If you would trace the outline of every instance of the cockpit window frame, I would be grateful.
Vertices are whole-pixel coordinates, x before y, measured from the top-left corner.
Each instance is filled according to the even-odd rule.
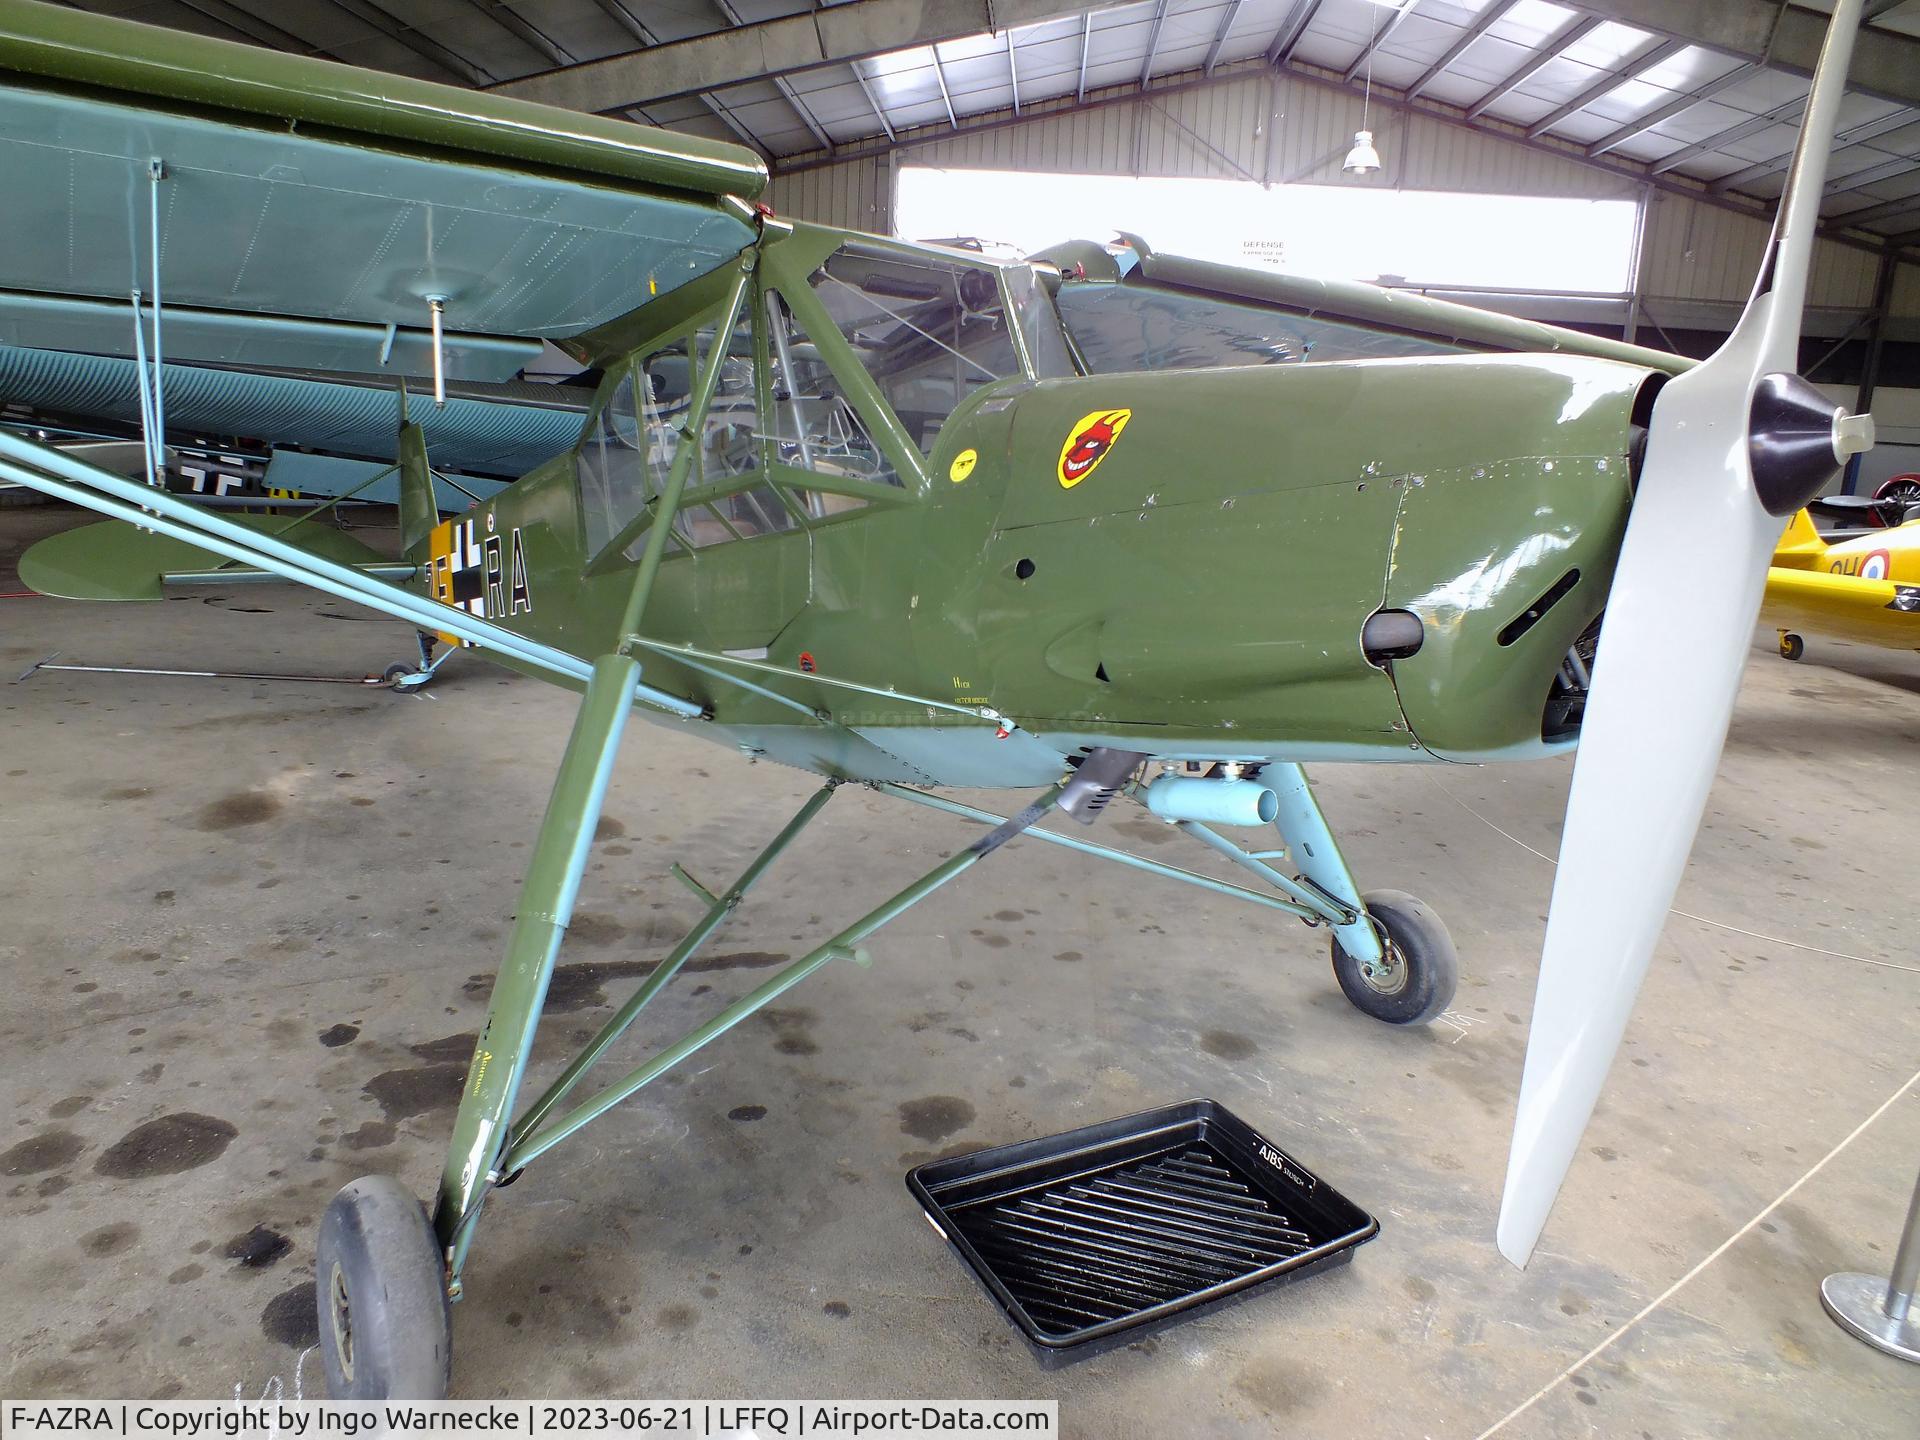
[[[993,273],[1020,372],[993,382],[999,385],[1030,385],[1036,378],[1032,341],[1024,331],[1018,303],[1006,279],[1009,268],[1023,268],[964,249],[922,244],[795,224],[793,234],[767,244],[758,273],[763,307],[765,290],[775,290],[788,305],[903,483],[899,488],[821,476],[774,461],[770,469],[789,483],[883,499],[923,498],[932,491],[933,466],[904,426],[869,370],[814,292],[809,279],[835,255],[846,249],[878,258],[974,267]],[[1042,276],[1036,271],[1033,285],[1052,303]],[[972,407],[968,396],[950,414],[959,414]],[[1069,347],[1069,363],[1078,365]]]

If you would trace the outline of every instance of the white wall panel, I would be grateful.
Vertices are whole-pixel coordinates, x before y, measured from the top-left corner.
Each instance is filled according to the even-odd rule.
[[[1750,294],[1769,231],[1769,223],[1681,196],[1655,192],[1648,225],[1642,275],[1642,291],[1650,297],[1740,301]],[[1818,242],[1809,300],[1816,307],[1863,308],[1871,303],[1878,257],[1866,251],[1830,242]]]

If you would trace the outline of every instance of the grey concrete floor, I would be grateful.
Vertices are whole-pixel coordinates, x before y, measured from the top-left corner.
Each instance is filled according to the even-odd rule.
[[[1920,959],[1913,946],[1920,661],[1815,640],[1797,667],[1757,644],[1707,824],[1614,1076],[1537,1258],[1522,1274],[1491,1243],[1568,763],[1479,768],[1320,767],[1315,781],[1363,883],[1415,891],[1447,917],[1466,971],[1451,1022],[1410,1034],[1362,1018],[1338,994],[1321,937],[1283,919],[1030,842],[1015,845],[875,938],[871,971],[837,964],[543,1161],[490,1206],[456,1320],[456,1396],[1057,1397],[1069,1435],[1476,1437],[1550,1386],[1498,1432],[1509,1437],[1920,1435],[1920,1372],[1858,1346],[1824,1318],[1815,1292],[1831,1269],[1886,1269],[1920,1150]],[[460,660],[427,700],[336,686],[43,674],[0,692],[0,1090],[10,1128],[0,1136],[0,1310],[6,1395],[227,1396],[318,1385],[305,1319],[316,1219],[336,1186],[374,1171],[432,1190],[464,1061],[573,704],[564,694]],[[1044,1134],[1198,1094],[1219,1098],[1381,1217],[1382,1233],[1353,1263],[1061,1372],[1043,1372],[925,1224],[901,1175],[930,1154]],[[630,731],[539,1057],[545,1075],[697,911],[668,865],[721,881],[813,788],[807,778],[647,725]],[[408,629],[278,585],[118,607],[0,598],[0,666],[10,675],[56,648],[84,661],[359,674],[406,655]],[[677,981],[621,1054],[694,1022],[963,842],[972,829],[859,791],[841,796],[714,945],[715,966]],[[0,592],[20,543],[74,519],[45,508],[0,514]],[[1173,858],[1185,845],[1137,812],[1102,822],[1107,838]],[[1594,1360],[1583,1358],[1737,1233],[1740,1238]]]

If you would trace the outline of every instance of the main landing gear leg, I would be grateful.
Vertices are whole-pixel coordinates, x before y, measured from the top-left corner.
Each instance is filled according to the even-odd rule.
[[[1289,914],[1332,931],[1334,968],[1344,993],[1359,1010],[1391,1024],[1418,1024],[1437,1019],[1451,1001],[1457,982],[1457,958],[1444,925],[1424,903],[1397,891],[1359,892],[1298,764],[1269,764],[1260,774],[1279,799],[1275,822],[1286,849],[1249,852],[1201,822],[1181,820],[1177,826],[1262,881],[1264,889],[1250,888],[1064,834],[1034,828],[1030,838]],[[873,789],[932,809],[988,824],[1003,823],[998,815],[892,782],[877,782]],[[1270,864],[1290,857],[1298,873],[1293,879]]]
[[[323,1221],[316,1249],[320,1344],[329,1395],[339,1398],[439,1398],[445,1394],[450,1362],[449,1295],[459,1256],[487,1186],[500,1178],[494,1171],[562,937],[567,927],[624,725],[629,714],[640,667],[629,657],[610,655],[597,662],[576,719],[522,887],[514,929],[464,1087],[432,1226],[415,1199],[389,1182],[370,1196],[363,1180],[339,1192]],[[420,1293],[437,1296],[438,1305],[412,1304]],[[408,1297],[407,1314],[399,1314],[395,1296]]]
[[[557,1108],[591,1066],[739,903],[743,895],[829,799],[839,782],[828,781],[726,891],[715,894],[676,866],[674,873],[710,906],[705,915],[561,1076],[514,1123],[510,1122],[560,942],[571,913],[639,669],[629,658],[609,655],[595,664],[522,887],[515,925],[463,1091],[439,1196],[430,1221],[413,1196],[384,1176],[352,1183],[337,1196],[324,1219],[316,1249],[320,1345],[329,1395],[335,1398],[438,1398],[446,1393],[451,1354],[448,1302],[460,1296],[461,1276],[484,1200],[492,1190],[515,1180],[525,1166],[837,958],[867,963],[859,942],[1037,822],[1059,801],[1065,781],[698,1027],[655,1052],[645,1063],[562,1114]]]
[[[1332,927],[1332,961],[1337,980],[1348,999],[1364,1013],[1392,1024],[1425,1024],[1439,1017],[1451,1002],[1457,986],[1458,960],[1450,936],[1438,916],[1417,898],[1392,889],[1360,893],[1299,764],[1277,764],[1266,767],[1261,777],[1275,792],[1280,804],[1275,824],[1305,882],[1360,914],[1356,923]]]

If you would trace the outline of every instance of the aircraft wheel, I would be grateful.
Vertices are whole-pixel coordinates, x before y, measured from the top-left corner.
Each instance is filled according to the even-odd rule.
[[[1345,953],[1336,938],[1332,945],[1332,965],[1344,995],[1362,1012],[1392,1025],[1428,1024],[1445,1011],[1455,994],[1458,977],[1458,959],[1451,937],[1436,913],[1421,900],[1402,892],[1381,889],[1365,894],[1361,899],[1383,937],[1387,952],[1383,962],[1367,968]]]
[[[1800,635],[1790,632],[1781,632],[1779,639],[1779,652],[1782,657],[1790,661],[1798,661],[1804,656],[1804,639]]]
[[[451,1356],[450,1320],[444,1266],[437,1238],[417,1197],[392,1177],[372,1176],[354,1180],[337,1193],[322,1219],[315,1247],[319,1341],[328,1397],[336,1399],[442,1399],[447,1394]]]

